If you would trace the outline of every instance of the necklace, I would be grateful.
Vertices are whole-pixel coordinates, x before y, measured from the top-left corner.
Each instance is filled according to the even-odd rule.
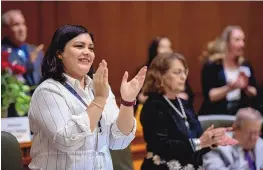
[[[188,130],[190,129],[190,126],[187,120],[187,115],[186,117],[185,111],[182,104],[180,99],[178,97],[177,99],[179,103],[180,107],[180,108],[182,112],[179,111],[169,99],[165,96],[163,96],[164,98],[168,103],[176,112],[184,121],[185,124]]]

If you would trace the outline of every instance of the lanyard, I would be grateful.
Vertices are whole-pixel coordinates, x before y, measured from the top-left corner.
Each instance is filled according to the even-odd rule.
[[[79,95],[69,84],[65,83],[62,84],[77,98],[87,107],[88,107],[88,106]],[[99,122],[98,121],[99,132],[102,132],[101,124],[100,121],[102,117],[101,115]],[[93,94],[94,96],[94,93],[92,89]]]

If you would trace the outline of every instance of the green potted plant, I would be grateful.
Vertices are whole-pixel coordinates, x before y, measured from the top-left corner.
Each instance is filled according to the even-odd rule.
[[[24,80],[22,75],[26,72],[25,68],[22,66],[14,64],[13,65],[8,61],[9,53],[5,52],[1,52],[1,58],[2,56],[1,65],[1,117],[8,117],[8,109],[10,105],[10,104],[14,103],[15,104],[15,108],[19,116],[23,116],[28,112],[30,100],[31,100],[31,95],[30,97],[29,93],[31,89],[29,86],[24,84]]]

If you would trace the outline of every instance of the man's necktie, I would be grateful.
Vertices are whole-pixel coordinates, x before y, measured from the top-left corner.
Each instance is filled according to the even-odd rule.
[[[244,151],[245,155],[245,159],[247,160],[249,168],[251,169],[249,170],[256,170],[255,163],[253,159],[252,159],[249,151],[245,150]]]

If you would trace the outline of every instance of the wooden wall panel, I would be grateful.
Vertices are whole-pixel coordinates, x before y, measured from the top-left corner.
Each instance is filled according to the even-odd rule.
[[[43,43],[45,45],[44,50],[46,50],[47,49],[50,42],[54,33],[54,30],[58,27],[57,24],[57,2],[50,2],[47,1],[43,2],[39,2],[39,21],[40,19],[39,26],[40,24],[39,28],[38,33],[40,41],[39,43]]]
[[[258,84],[259,84],[263,83],[263,33],[263,20],[261,16],[263,16],[263,4],[259,2],[254,2],[256,3],[250,3],[249,18],[248,28],[246,36],[247,36],[246,47],[247,56],[251,62],[253,66],[257,80]]]
[[[226,25],[239,25],[243,28],[246,35],[246,44],[245,55],[251,62],[255,70],[256,78],[260,84],[263,80],[262,70],[263,56],[263,2],[159,2],[60,2],[42,2],[2,2],[2,11],[14,8],[21,9],[27,19],[28,27],[30,33],[28,38],[29,42],[37,44],[44,43],[46,48],[56,28],[64,24],[79,24],[85,26],[95,35],[96,53],[95,66],[104,58],[108,63],[110,76],[109,77],[110,83],[115,94],[119,98],[119,87],[123,74],[125,70],[129,71],[130,75],[135,73],[139,66],[146,62],[147,58],[147,48],[150,41],[157,35],[165,35],[171,39],[175,50],[185,55],[188,60],[190,70],[189,81],[196,95],[195,106],[197,111],[202,101],[200,78],[200,72],[202,65],[198,58],[201,53],[208,42],[221,34],[221,32]]]

